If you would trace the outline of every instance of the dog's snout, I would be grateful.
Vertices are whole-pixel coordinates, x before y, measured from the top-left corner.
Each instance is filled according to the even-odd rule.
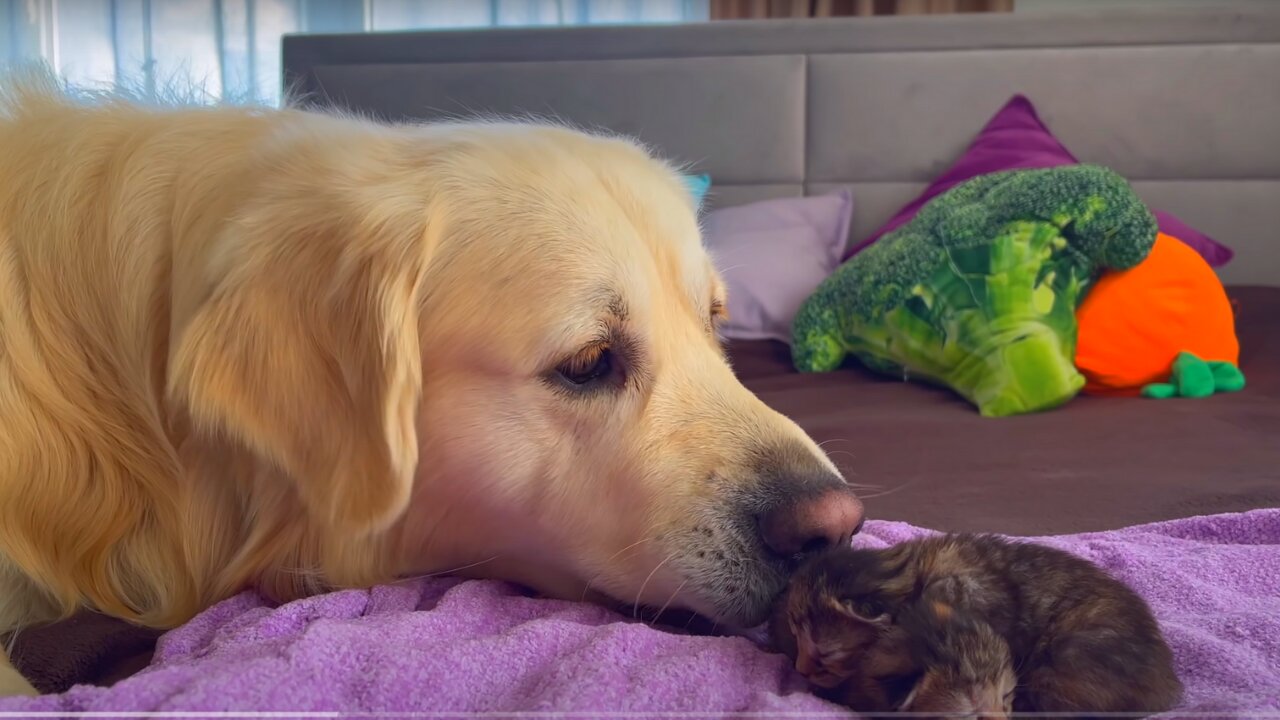
[[[862,526],[864,518],[863,505],[852,490],[842,484],[798,497],[794,501],[782,504],[766,512],[761,519],[762,539],[772,551],[782,556],[811,553],[833,546],[847,545]]]

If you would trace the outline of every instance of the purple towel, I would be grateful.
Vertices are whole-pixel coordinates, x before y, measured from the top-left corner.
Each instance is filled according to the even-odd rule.
[[[162,638],[152,667],[110,688],[79,686],[61,695],[0,701],[0,711],[158,711],[515,712],[607,713],[616,718],[631,712],[669,712],[685,716],[751,712],[773,717],[851,715],[806,693],[782,656],[766,653],[746,638],[697,636],[664,631],[588,604],[536,599],[505,583],[430,578],[364,591],[337,592],[273,608],[249,593],[227,600]],[[1180,718],[1227,712],[1243,715],[1280,712],[1280,508],[1167,522],[1114,531],[1041,540],[1095,561],[1138,589],[1152,604],[1173,646],[1188,695]],[[880,547],[926,533],[903,523],[870,522],[859,544]]]

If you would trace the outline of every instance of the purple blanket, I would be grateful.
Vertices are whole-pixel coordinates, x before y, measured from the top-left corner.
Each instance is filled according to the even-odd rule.
[[[552,712],[620,717],[633,712],[712,716],[746,712],[772,717],[851,715],[808,694],[783,657],[764,652],[746,638],[696,636],[661,630],[591,605],[535,599],[503,583],[431,578],[363,591],[342,591],[273,608],[249,593],[221,603],[161,640],[153,666],[111,688],[79,686],[62,695],[0,701],[0,712],[137,711],[288,711],[481,713]],[[1167,633],[1188,692],[1181,718],[1225,713],[1246,716],[1280,713],[1280,508],[1159,523],[1109,532],[1041,539],[1099,563],[1146,595]],[[900,523],[870,522],[859,544],[882,547],[927,532]]]

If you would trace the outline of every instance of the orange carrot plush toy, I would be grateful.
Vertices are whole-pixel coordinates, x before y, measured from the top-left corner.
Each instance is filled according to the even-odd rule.
[[[1095,395],[1138,396],[1146,385],[1168,381],[1179,354],[1187,353],[1216,366],[1223,364],[1236,368],[1239,352],[1231,305],[1217,275],[1198,253],[1174,237],[1159,233],[1147,258],[1129,270],[1106,273],[1097,281],[1077,310],[1078,334],[1075,365],[1087,380],[1083,392]]]

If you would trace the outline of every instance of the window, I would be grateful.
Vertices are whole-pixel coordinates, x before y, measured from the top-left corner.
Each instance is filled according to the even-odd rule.
[[[280,41],[283,34],[299,32],[354,32],[438,28],[676,22],[706,20],[709,0],[0,0],[0,60],[19,63],[42,59],[73,84],[99,88],[120,83],[154,97],[169,88],[195,88],[205,97],[235,102],[276,104],[280,98]]]

